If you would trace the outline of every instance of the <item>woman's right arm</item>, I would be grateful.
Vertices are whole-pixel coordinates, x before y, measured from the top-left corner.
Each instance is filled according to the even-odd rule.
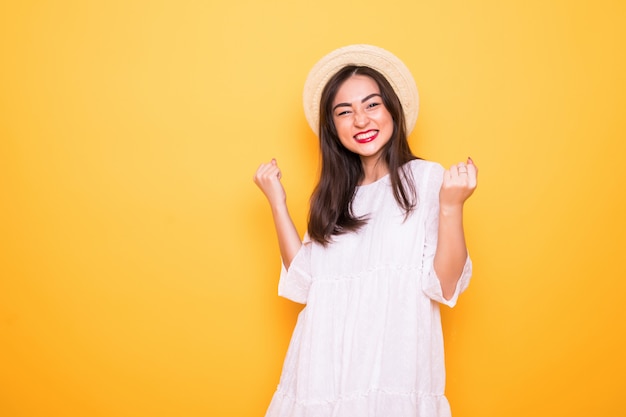
[[[281,182],[281,172],[274,158],[268,163],[264,163],[258,168],[254,177],[254,181],[267,198],[271,208],[279,244],[280,253],[284,266],[288,269],[293,259],[301,247],[302,242],[288,211],[286,201],[286,194]]]

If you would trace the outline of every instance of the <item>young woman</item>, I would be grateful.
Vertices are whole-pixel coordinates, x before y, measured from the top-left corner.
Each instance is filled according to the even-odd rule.
[[[279,385],[267,412],[266,416],[349,417],[450,417],[449,404],[444,395],[445,374],[439,302],[452,307],[469,283],[471,268],[463,231],[463,205],[476,187],[477,170],[471,159],[445,170],[438,164],[419,159],[412,154],[406,139],[417,117],[418,95],[412,76],[402,62],[388,51],[368,45],[353,45],[331,52],[313,67],[305,85],[305,113],[312,128],[319,136],[322,159],[320,180],[312,196],[307,233],[302,241],[289,215],[279,167],[275,159],[259,166],[254,179],[269,201],[275,223],[283,266],[279,282],[279,295],[306,305],[300,314],[286,357]]]

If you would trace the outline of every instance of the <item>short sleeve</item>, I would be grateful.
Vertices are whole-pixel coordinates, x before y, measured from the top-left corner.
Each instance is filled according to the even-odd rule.
[[[425,272],[422,288],[426,295],[433,300],[449,307],[453,307],[456,305],[459,295],[466,290],[469,284],[472,273],[472,263],[470,257],[468,255],[461,275],[456,285],[455,291],[452,297],[447,301],[443,296],[443,295],[439,279],[436,274],[432,265],[432,261],[430,262],[431,268]]]
[[[306,304],[311,283],[311,250],[312,244],[306,235],[303,244],[291,263],[289,269],[285,268],[282,264],[278,287],[278,295],[298,303]]]
[[[429,171],[424,186],[425,194],[422,198],[421,202],[426,205],[424,251],[423,260],[422,291],[432,300],[451,307],[456,305],[459,295],[466,290],[469,284],[472,273],[472,262],[469,256],[466,259],[462,272],[456,285],[455,291],[452,297],[448,300],[444,299],[440,281],[434,269],[434,258],[437,246],[439,213],[439,192],[443,178],[444,169],[440,164],[435,164]]]

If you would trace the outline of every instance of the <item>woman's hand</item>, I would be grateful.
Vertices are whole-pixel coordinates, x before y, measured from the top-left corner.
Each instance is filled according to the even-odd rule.
[[[275,159],[273,159],[268,163],[264,163],[259,166],[254,176],[254,181],[265,195],[272,207],[275,207],[280,204],[284,204],[286,200],[286,194],[281,182],[282,175]]]
[[[477,185],[477,168],[469,157],[466,163],[460,163],[445,171],[439,197],[440,203],[437,246],[434,261],[434,269],[440,281],[444,298],[449,301],[453,296],[458,282],[467,260],[467,251],[463,227],[463,204],[472,194]]]
[[[441,208],[449,208],[462,207],[463,203],[472,195],[477,185],[477,174],[478,170],[471,158],[467,158],[467,163],[460,162],[444,172],[444,176],[440,192],[440,204]]]
[[[302,243],[298,233],[288,211],[286,201],[286,194],[281,182],[281,172],[274,158],[268,163],[261,164],[257,170],[254,177],[254,181],[268,199],[271,207],[278,239],[279,247],[284,266],[288,269],[292,261],[301,247]]]

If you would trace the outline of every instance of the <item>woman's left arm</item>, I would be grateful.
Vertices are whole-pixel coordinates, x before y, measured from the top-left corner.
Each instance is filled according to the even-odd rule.
[[[471,196],[477,185],[477,167],[469,157],[466,164],[460,163],[445,171],[443,180],[439,195],[439,215],[438,238],[434,262],[434,269],[440,281],[444,298],[448,300],[454,295],[457,283],[461,275],[468,256],[463,227],[463,206],[466,200]]]

